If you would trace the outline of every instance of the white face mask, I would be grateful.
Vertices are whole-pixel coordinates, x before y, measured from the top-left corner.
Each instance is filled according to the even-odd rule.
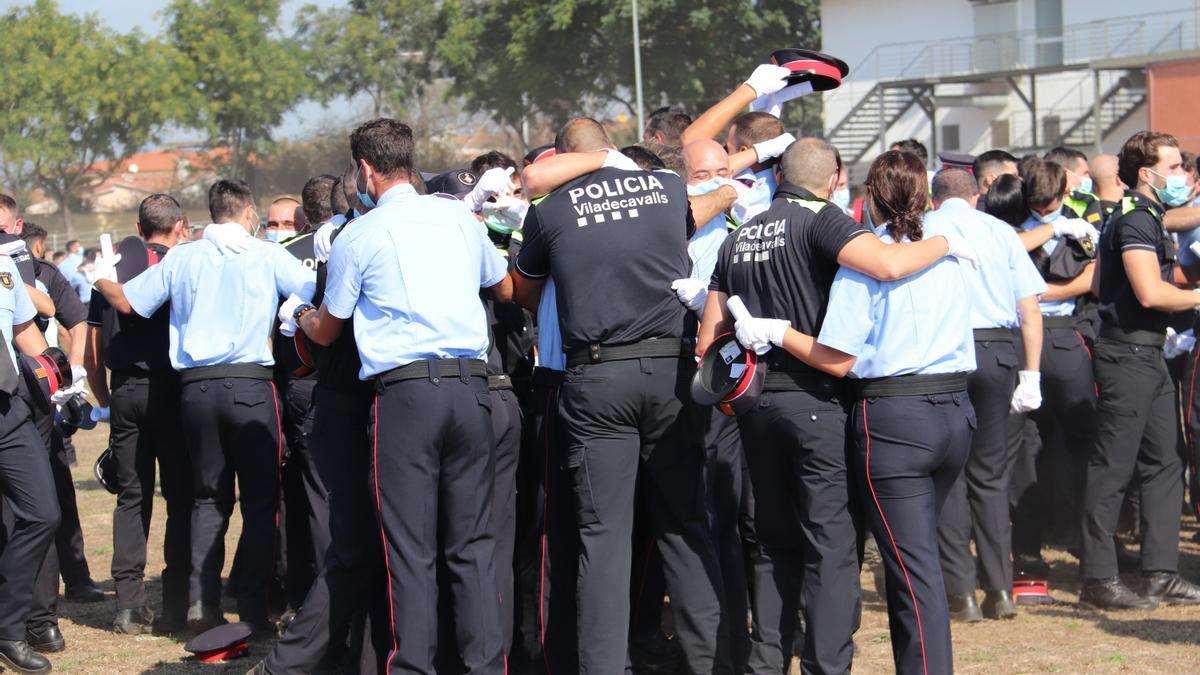
[[[278,228],[264,230],[265,240],[279,243],[283,242],[295,236],[296,232],[294,230]]]
[[[830,201],[844,211],[849,211],[850,203],[850,193],[848,189],[842,189],[840,190],[836,190],[832,193]]]

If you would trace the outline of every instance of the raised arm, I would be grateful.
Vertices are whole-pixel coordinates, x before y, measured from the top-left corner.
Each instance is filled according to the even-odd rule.
[[[896,244],[885,244],[878,237],[864,234],[855,237],[843,246],[837,258],[839,265],[845,266],[882,281],[889,281],[903,278],[925,269],[950,253],[949,239],[941,235],[915,242]]]

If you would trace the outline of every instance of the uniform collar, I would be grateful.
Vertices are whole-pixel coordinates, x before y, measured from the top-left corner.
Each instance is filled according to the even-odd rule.
[[[829,201],[816,196],[805,188],[789,183],[783,183],[777,189],[774,196],[774,199],[786,198],[788,195],[797,198],[806,200]]]
[[[1131,199],[1135,206],[1149,209],[1160,219],[1165,215],[1165,207],[1161,204],[1133,190],[1127,190],[1125,194],[1126,198]]]
[[[380,207],[389,202],[401,198],[410,194],[416,195],[415,187],[408,183],[400,183],[390,188],[383,193],[377,201],[377,206]]]
[[[944,210],[963,210],[968,211],[973,210],[969,203],[965,199],[958,197],[952,197],[942,202],[938,209],[933,212]]]

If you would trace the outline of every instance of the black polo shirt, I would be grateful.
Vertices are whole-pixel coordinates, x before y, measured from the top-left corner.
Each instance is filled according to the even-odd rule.
[[[283,335],[277,325],[274,330],[272,343],[275,362],[275,381],[282,388],[286,388],[288,382],[293,379],[302,380],[316,380],[315,372],[301,377],[293,377],[290,372],[302,363],[296,351],[294,339]],[[280,244],[307,268],[316,271],[318,266],[313,243],[313,232],[304,232]],[[313,306],[319,306],[322,286],[312,301]]]
[[[43,260],[33,259],[35,278],[45,286],[48,294],[55,306],[55,318],[61,326],[69,330],[89,318],[88,310],[80,300],[75,290],[54,264]],[[38,323],[40,329],[44,332],[47,328],[48,323],[39,318]]]
[[[830,289],[839,267],[837,257],[849,240],[872,231],[848,216],[840,209],[803,188],[785,183],[778,188],[770,208],[739,228],[727,238],[720,250],[710,289],[741,297],[750,312],[756,317],[788,320],[796,330],[815,336],[819,334],[827,307]]]
[[[592,344],[621,345],[651,338],[682,338],[687,312],[670,287],[674,280],[689,276],[691,264],[686,247],[695,227],[684,185],[676,174],[664,171],[626,171],[607,167],[569,182],[530,208],[524,224],[524,243],[516,263],[517,272],[528,278],[553,277],[557,290],[557,305],[564,347],[568,351]]]
[[[114,372],[137,370],[152,372],[173,372],[169,356],[169,324],[170,308],[169,303],[162,306],[149,318],[143,318],[135,313],[122,314],[114,309],[99,292],[93,291],[87,315],[88,324],[99,328],[105,365]],[[169,248],[152,242],[146,246],[155,253],[160,260],[166,255]]]
[[[1138,301],[1127,276],[1122,254],[1125,250],[1146,250],[1157,255],[1161,280],[1171,281],[1175,262],[1174,245],[1163,224],[1164,209],[1160,204],[1136,192],[1127,191],[1117,212],[1101,234],[1099,250],[1100,268],[1099,304],[1101,319],[1104,325],[1117,327],[1127,331],[1140,330],[1164,333],[1170,317],[1168,312],[1143,307]]]

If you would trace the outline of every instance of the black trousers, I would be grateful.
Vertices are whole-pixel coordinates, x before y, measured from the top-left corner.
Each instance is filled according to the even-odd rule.
[[[831,386],[821,391],[785,391],[764,393],[757,407],[738,418],[751,479],[754,508],[753,519],[757,546],[751,585],[755,630],[752,638],[749,671],[757,673],[785,673],[792,657],[798,612],[803,609],[807,631],[801,659],[804,672],[841,673],[850,670],[853,653],[852,637],[858,621],[859,573],[857,548],[859,518],[847,467],[846,411]]]
[[[706,455],[705,480],[709,513],[709,525],[720,561],[724,591],[722,619],[729,624],[731,651],[735,672],[743,673],[749,657],[750,637],[745,620],[748,609],[748,591],[743,543],[739,523],[742,513],[744,480],[743,475],[744,459],[740,433],[736,419],[725,415],[714,407],[710,411],[704,442]]]
[[[522,435],[521,407],[512,389],[490,390],[492,431],[495,442],[495,459],[492,516],[492,522],[496,540],[495,549],[496,584],[500,595],[504,653],[508,653],[512,646],[514,611],[514,552],[516,540],[516,479]]]
[[[467,673],[502,673],[505,667],[500,620],[500,599],[496,588],[495,545],[491,519],[495,451],[491,425],[492,400],[484,378],[432,378],[402,381],[382,387],[375,399],[373,410],[373,488],[384,546],[392,637],[387,663],[388,672],[432,672],[438,633],[437,563],[440,552],[446,563],[459,657]]]
[[[111,570],[116,589],[118,609],[132,609],[150,605],[144,583],[147,554],[147,542],[153,510],[156,462],[167,510],[164,543],[164,567],[162,573],[162,614],[182,619],[187,609],[191,559],[190,527],[193,489],[191,465],[184,448],[180,406],[181,387],[177,374],[171,372],[154,375],[113,371],[111,379],[110,446],[113,452],[119,490],[113,516],[113,554]]]
[[[1073,514],[1066,520],[1074,531],[1082,498],[1084,466],[1095,440],[1096,420],[1096,387],[1093,375],[1092,357],[1081,335],[1072,328],[1045,328],[1041,360],[1042,406],[1027,416],[1037,424],[1040,438],[1023,441],[1014,466],[1010,486],[1013,553],[1034,557],[1040,556],[1043,535],[1048,529],[1048,515],[1057,511],[1049,504],[1065,502]],[[1068,468],[1051,473],[1049,467],[1056,465]]]
[[[895,668],[898,673],[951,673],[953,666],[948,605],[938,552],[937,523],[944,502],[966,461],[977,420],[966,391],[946,394],[885,397],[857,401],[850,415],[854,439],[856,471],[868,520],[884,561],[889,621]]]
[[[315,464],[309,444],[308,431],[308,419],[315,379],[293,379],[288,382],[284,395],[283,416],[283,432],[286,443],[286,451],[281,472],[282,514],[280,525],[281,553],[288,605],[297,609],[304,600],[321,567],[330,544],[328,494]]]
[[[568,438],[567,463],[573,487],[580,548],[577,595],[579,672],[609,675],[623,671],[626,664],[630,607],[631,538],[636,486],[641,473],[663,566],[677,632],[690,672],[721,673],[732,672],[728,626],[721,618],[723,592],[720,565],[709,531],[704,495],[701,424],[706,413],[691,404],[688,388],[694,365],[679,358],[644,358],[576,366],[568,369],[562,389],[560,410]]]
[[[240,620],[260,626],[268,621],[267,595],[274,567],[280,463],[282,449],[280,405],[273,382],[247,378],[214,378],[185,383],[182,388],[183,425],[185,444],[192,465],[194,498],[191,522],[192,563],[189,600],[218,608],[221,591],[220,574],[226,557],[224,540],[234,502],[234,481],[236,476],[243,526],[238,546],[242,563],[238,573],[236,595]]]
[[[4,498],[6,520],[11,519],[11,525],[6,524],[6,539],[0,552],[0,640],[23,640],[31,613],[35,578],[48,555],[60,517],[54,482],[46,449],[31,420],[29,408],[20,397],[0,395],[0,493]],[[54,581],[57,587],[56,571]]]
[[[374,484],[371,473],[370,399],[319,387],[314,390],[307,445],[328,495],[331,540],[322,567],[292,623],[266,659],[267,671],[277,675],[307,675],[349,640],[352,645],[350,663],[360,662],[357,672],[381,672],[387,647],[391,642],[382,549],[373,502]],[[363,619],[371,638],[359,646]],[[364,659],[353,658],[360,649]]]
[[[986,591],[1011,590],[1012,577],[1009,483],[1013,465],[1020,448],[1023,416],[1010,414],[1011,398],[1016,385],[1019,355],[1013,342],[993,341],[975,341],[977,368],[968,378],[968,393],[978,421],[965,468],[951,488],[938,525],[939,547],[947,592],[953,594],[973,594],[978,583]],[[973,536],[977,553],[972,557],[970,545]]]
[[[1082,521],[1083,558],[1080,573],[1085,580],[1116,577],[1119,571],[1112,541],[1127,486],[1135,472],[1140,480],[1141,570],[1177,572],[1178,566],[1179,527],[1183,494],[1182,464],[1176,449],[1176,415],[1173,383],[1168,373],[1161,348],[1135,345],[1100,337],[1096,344],[1096,381],[1099,387],[1098,426],[1094,451],[1088,459]]]

